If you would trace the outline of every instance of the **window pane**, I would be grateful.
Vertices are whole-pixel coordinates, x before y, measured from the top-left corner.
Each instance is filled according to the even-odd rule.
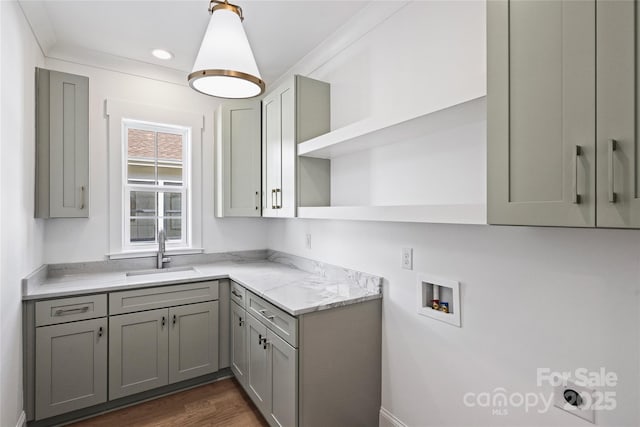
[[[167,240],[182,240],[182,222],[181,218],[164,218],[164,228]]]
[[[132,218],[130,221],[130,238],[131,242],[154,242],[156,234],[156,218]]]
[[[164,209],[163,216],[167,217],[178,216],[182,215],[182,193],[163,193],[164,201]]]
[[[156,181],[155,174],[155,164],[143,161],[129,160],[128,163],[128,182],[131,184],[147,184],[154,185]]]
[[[156,192],[131,191],[130,196],[130,216],[133,217],[157,216],[156,201]]]
[[[183,158],[183,143],[181,134],[175,134],[158,132],[157,136],[158,140],[158,181],[167,181],[164,185],[181,185],[183,178],[182,162]]]
[[[128,129],[127,140],[127,155],[128,179],[131,184],[132,181],[138,183],[148,181],[155,184],[156,178],[156,132],[137,129]]]

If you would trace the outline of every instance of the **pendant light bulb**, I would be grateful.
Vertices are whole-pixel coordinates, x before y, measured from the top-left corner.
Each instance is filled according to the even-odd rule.
[[[211,17],[192,71],[188,78],[190,86],[198,92],[216,97],[238,99],[255,97],[265,92],[265,84],[260,75],[253,53],[242,24],[243,17],[241,8],[226,2],[211,0],[210,7]]]

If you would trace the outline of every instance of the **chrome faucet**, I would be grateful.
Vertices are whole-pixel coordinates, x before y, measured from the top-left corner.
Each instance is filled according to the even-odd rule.
[[[166,235],[164,230],[159,230],[158,235],[158,241],[157,264],[157,268],[160,269],[164,268],[164,264],[170,262],[171,258],[165,256],[165,249]]]

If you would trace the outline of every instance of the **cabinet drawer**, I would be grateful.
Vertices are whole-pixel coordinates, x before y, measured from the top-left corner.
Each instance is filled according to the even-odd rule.
[[[246,289],[233,281],[231,281],[230,284],[231,290],[230,292],[231,300],[234,301],[242,307],[246,308]]]
[[[35,306],[36,316],[36,327],[57,324],[93,318],[104,317],[107,315],[107,303],[106,294],[100,294],[69,298],[41,301],[36,302]]]
[[[218,281],[207,281],[203,282],[147,288],[129,291],[116,292],[109,294],[109,315],[129,313],[181,305],[214,300],[218,300]]]
[[[246,292],[247,298],[247,303],[246,310],[258,319],[274,332],[294,347],[297,347],[297,318],[292,316],[270,303],[250,292]]]

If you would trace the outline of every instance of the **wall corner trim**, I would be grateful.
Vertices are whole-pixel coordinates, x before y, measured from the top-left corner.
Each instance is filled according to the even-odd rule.
[[[381,406],[379,416],[379,427],[408,427],[408,425],[404,423],[389,411]]]

